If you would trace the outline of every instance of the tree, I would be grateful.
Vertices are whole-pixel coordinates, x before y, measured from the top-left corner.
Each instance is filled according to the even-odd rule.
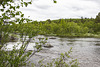
[[[22,0],[17,1],[13,0],[0,0],[0,6],[1,6],[0,10],[1,14],[0,19],[0,28],[1,26],[0,33],[0,39],[3,39],[2,38],[2,33],[6,33],[2,30],[5,29],[3,27],[4,25],[9,25],[17,23],[21,23],[28,20],[26,19],[28,18],[24,18],[24,14],[20,11],[16,10],[19,9],[21,7],[23,7],[25,5],[27,8],[28,4],[32,4],[32,1],[28,2],[25,2]],[[19,18],[15,17],[18,16],[19,16]],[[7,29],[6,32],[8,32]],[[10,20],[13,19],[15,20]],[[18,3],[17,4],[17,2],[18,2]],[[10,26],[8,26],[8,27],[9,27]],[[7,33],[7,35],[8,35],[8,34]],[[0,41],[1,41],[2,40],[0,40]]]
[[[95,19],[95,23],[100,23],[100,12],[99,12]]]
[[[18,67],[26,63],[26,60],[27,62],[30,58],[31,57],[37,52],[41,50],[41,45],[42,43],[37,44],[35,48],[37,48],[33,51],[30,51],[26,53],[27,52],[25,52],[29,43],[31,39],[35,34],[36,30],[35,32],[31,30],[31,29],[28,25],[26,30],[25,27],[27,26],[22,24],[25,22],[30,22],[31,20],[27,18],[24,18],[24,14],[20,11],[16,9],[20,9],[18,8],[23,7],[25,6],[26,7],[29,5],[27,4],[32,4],[32,0],[31,1],[29,0],[29,2],[26,2],[22,0],[0,0],[0,13],[1,13],[0,17],[0,67]],[[11,27],[14,26],[15,26],[16,23],[19,24],[19,32],[22,39],[22,45],[20,49],[18,50],[16,50],[16,47],[18,46],[14,46],[13,50],[8,52],[9,51],[5,51],[6,48],[3,46],[5,46],[6,41],[8,38],[9,34],[13,34],[15,31],[15,27]],[[26,36],[30,37],[28,38],[30,39],[26,40]],[[57,2],[54,0],[54,4],[55,3]],[[4,51],[2,48],[1,50],[1,48],[4,47]],[[20,17],[17,17],[18,16]],[[13,19],[15,20],[12,20]]]
[[[26,7],[29,5],[27,4],[32,4],[32,1],[26,2],[25,2],[22,0],[14,1],[16,0],[0,0],[0,6],[1,6],[0,10],[1,14],[0,19],[0,44],[1,42],[0,46],[0,67],[18,67],[26,63],[26,62],[33,54],[39,50],[39,49],[34,52],[29,52],[25,53],[25,51],[30,41],[30,38],[31,40],[33,33],[32,35],[33,31],[32,30],[28,35],[28,31],[30,31],[30,30],[27,31],[26,29],[25,32],[23,26],[21,30],[20,29],[20,34],[24,39],[22,40],[22,45],[21,47],[17,52],[16,47],[18,46],[14,46],[13,50],[8,52],[4,50],[6,49],[4,46],[5,46],[5,44],[8,40],[8,38],[9,34],[13,34],[14,30],[15,32],[14,28],[16,27],[12,27],[11,29],[11,26],[17,23],[19,23],[21,26],[23,22],[24,24],[24,21],[28,22],[31,21],[27,18],[24,18],[24,14],[20,11],[16,10],[19,9],[19,8],[24,6]],[[29,36],[29,39],[26,41],[25,42],[26,38],[26,37],[24,38],[23,35],[23,33],[25,33],[24,35],[27,36]],[[3,47],[4,47],[4,48],[5,49],[1,49]],[[17,17],[18,16],[20,17]],[[12,20],[13,19],[15,20]]]

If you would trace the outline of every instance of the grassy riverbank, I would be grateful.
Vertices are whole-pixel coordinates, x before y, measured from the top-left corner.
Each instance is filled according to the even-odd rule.
[[[76,37],[81,38],[100,38],[100,34],[95,34],[87,33],[85,34],[76,35],[74,34],[44,34],[42,35],[49,36],[53,36],[64,37],[68,37],[72,38]]]

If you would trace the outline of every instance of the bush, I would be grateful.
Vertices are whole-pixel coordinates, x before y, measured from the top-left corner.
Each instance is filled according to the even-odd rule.
[[[31,39],[30,37],[26,42],[26,40],[22,41],[22,45],[19,50],[18,48],[17,50],[17,48],[19,44],[18,45],[14,45],[12,50],[11,51],[7,51],[9,50],[7,49],[5,44],[0,50],[0,67],[14,67],[25,66],[27,61],[37,52],[39,52],[41,50],[41,46],[46,43],[45,42],[46,38],[45,40],[43,39],[38,42],[38,44],[36,41],[36,46],[34,47],[35,49],[31,51],[26,51],[26,50]],[[24,40],[26,38],[25,36]]]

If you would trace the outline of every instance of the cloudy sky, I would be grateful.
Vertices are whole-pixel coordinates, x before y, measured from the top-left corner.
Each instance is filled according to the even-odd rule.
[[[53,0],[33,0],[33,1],[32,5],[30,5],[27,7],[25,7],[21,8],[21,11],[25,14],[25,18],[26,17],[30,16],[30,20],[31,19],[40,21],[50,19],[54,20],[53,19],[68,18],[77,18],[84,17],[91,18],[91,17],[95,18],[98,13],[99,11],[100,13],[100,0],[57,0],[57,1],[56,5],[54,2],[53,4]]]

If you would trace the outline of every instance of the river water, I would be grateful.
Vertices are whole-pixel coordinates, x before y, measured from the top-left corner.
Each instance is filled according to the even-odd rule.
[[[100,38],[71,38],[65,37],[65,38],[50,36],[37,36],[34,38],[46,37],[48,38],[47,42],[53,46],[55,47],[49,48],[42,48],[44,49],[34,55],[29,61],[31,61],[33,63],[37,63],[40,59],[44,58],[44,62],[47,62],[55,58],[59,57],[60,53],[62,53],[67,52],[70,48],[71,46],[72,48],[73,53],[72,51],[71,56],[72,57],[75,59],[79,59],[78,60],[80,64],[78,65],[81,67],[100,67]],[[29,46],[28,47],[27,51],[29,48],[29,50],[33,49],[31,48],[34,44],[33,41],[31,41]],[[10,47],[12,43],[10,41],[9,45],[10,43]]]

